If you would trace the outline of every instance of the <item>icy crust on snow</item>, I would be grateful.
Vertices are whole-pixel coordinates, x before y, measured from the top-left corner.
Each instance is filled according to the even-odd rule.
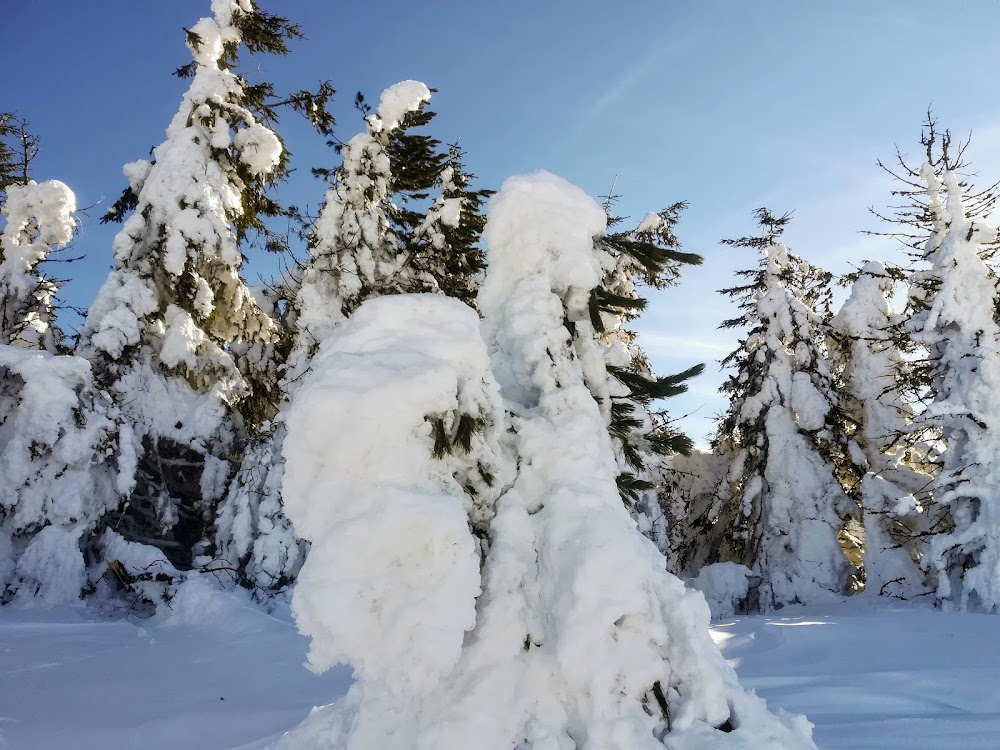
[[[932,538],[923,564],[937,576],[937,597],[951,606],[1000,612],[1000,500],[995,489],[1000,485],[1000,362],[1000,331],[994,319],[997,293],[994,275],[980,255],[981,246],[998,241],[997,228],[967,217],[958,176],[946,171],[939,177],[931,166],[925,164],[920,174],[927,184],[928,208],[934,227],[924,249],[924,259],[932,265],[929,274],[939,284],[928,301],[928,309],[914,316],[909,323],[914,340],[927,347],[936,361],[933,385],[934,399],[916,420],[918,424],[941,427],[948,444],[942,469],[930,489],[936,503],[947,507],[955,529]]]
[[[71,241],[76,223],[74,216],[76,209],[75,196],[65,184],[55,179],[41,183],[30,181],[24,185],[11,185],[6,188],[7,197],[0,211],[6,220],[0,239],[0,344],[13,344],[55,351],[57,342],[51,332],[53,296],[56,292],[56,284],[40,275],[38,266],[52,250],[64,247]]]
[[[368,300],[323,343],[288,412],[283,493],[285,510],[300,535],[313,543],[293,594],[293,610],[301,632],[312,637],[308,665],[320,672],[342,661],[354,667],[367,707],[389,700],[411,700],[430,691],[457,662],[465,634],[475,623],[475,601],[480,591],[478,546],[470,532],[466,493],[434,454],[433,419],[442,419],[449,433],[460,414],[475,414],[502,425],[502,414],[475,312],[458,301],[434,295],[401,295]],[[393,733],[393,718],[361,712],[358,747],[388,747],[369,733]],[[496,463],[488,445],[472,443],[474,457],[488,467]]]

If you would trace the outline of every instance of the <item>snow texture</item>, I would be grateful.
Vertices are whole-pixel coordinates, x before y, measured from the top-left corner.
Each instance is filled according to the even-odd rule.
[[[293,379],[302,372],[303,362],[343,318],[365,299],[387,291],[431,291],[414,287],[402,272],[407,256],[401,252],[390,229],[392,175],[388,151],[390,135],[399,128],[405,113],[418,111],[430,98],[430,91],[424,84],[414,81],[404,81],[384,90],[377,112],[366,117],[366,130],[353,137],[341,150],[343,162],[336,172],[336,184],[327,193],[324,206],[314,226],[310,254],[296,298],[298,336],[295,351],[290,358]]]
[[[347,658],[360,680],[341,703],[319,710],[278,745],[285,748],[485,748],[652,748],[753,747],[812,748],[807,722],[770,716],[759,699],[743,692],[707,634],[709,612],[702,597],[668,574],[654,545],[640,534],[616,491],[617,468],[606,423],[572,351],[564,320],[586,321],[589,292],[601,279],[593,249],[594,234],[605,230],[605,214],[581,190],[548,173],[510,178],[489,206],[487,233],[492,263],[479,300],[490,362],[471,311],[452,301],[405,296],[369,301],[322,347],[313,373],[300,391],[290,416],[285,491],[289,514],[314,545],[300,578],[293,605],[301,627],[314,636],[310,660],[317,667]],[[502,425],[497,392],[486,365],[491,364],[515,431],[506,449],[519,464],[516,480],[504,482],[478,558],[461,492],[444,493],[433,481],[432,439],[423,423],[428,412],[459,409],[465,390],[493,406],[478,411]],[[670,732],[652,696],[657,682],[670,706]],[[421,318],[438,308],[450,317],[425,330]],[[342,424],[355,430],[349,439],[318,427]],[[423,316],[407,314],[411,299],[425,307]],[[392,560],[403,566],[389,577],[383,571]],[[738,728],[728,734],[714,728],[728,721]],[[336,600],[362,604],[346,613]],[[494,456],[495,440],[485,440],[486,456]],[[377,443],[370,442],[371,423],[379,426]],[[420,497],[419,513],[409,497]]]
[[[466,634],[476,623],[476,598],[481,590],[479,544],[470,531],[470,521],[491,508],[472,508],[490,497],[472,496],[453,474],[453,461],[460,460],[501,480],[496,433],[504,418],[475,312],[458,301],[436,295],[399,295],[368,300],[324,342],[289,409],[283,496],[286,511],[299,533],[312,544],[293,595],[293,610],[301,632],[312,637],[308,665],[318,673],[340,662],[351,664],[359,680],[344,703],[358,713],[343,747],[408,747],[418,719],[409,708],[431,694],[459,660]],[[435,423],[452,436],[465,414],[476,418],[480,434],[469,441],[467,453],[453,443],[449,459],[438,447]],[[285,740],[284,747],[314,747],[309,724]]]
[[[733,615],[747,597],[751,583],[753,572],[745,566],[729,562],[723,562],[703,566],[695,577],[686,581],[691,587],[701,592],[706,597],[713,619]]]
[[[0,746],[15,750],[132,750],[262,750],[306,716],[312,706],[326,704],[344,694],[351,682],[349,670],[338,668],[319,677],[300,667],[307,645],[280,605],[270,615],[253,608],[245,592],[238,591],[205,603],[206,609],[226,613],[226,618],[199,625],[144,620],[82,607],[3,607],[0,611],[0,641],[4,649],[5,680],[0,681]],[[811,716],[818,745],[827,750],[995,750],[1000,727],[1000,653],[993,646],[997,630],[993,616],[943,612],[926,607],[878,606],[855,599],[825,609],[790,608],[776,616],[744,616],[715,622],[711,634],[740,675],[740,681],[774,705]],[[762,739],[756,750],[769,750],[772,746]]]

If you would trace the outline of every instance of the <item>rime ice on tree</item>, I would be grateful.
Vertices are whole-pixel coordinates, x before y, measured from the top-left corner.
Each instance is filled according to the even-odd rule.
[[[846,496],[838,478],[838,462],[849,460],[847,448],[832,416],[840,404],[823,346],[822,324],[814,309],[830,277],[809,265],[777,240],[787,220],[761,209],[758,213],[765,235],[730,243],[756,249],[762,254],[759,269],[742,272],[748,283],[722,292],[740,300],[741,316],[724,323],[725,327],[750,326],[746,337],[724,361],[734,369],[722,390],[732,398],[713,445],[732,462],[712,514],[717,517],[717,558],[746,565],[760,578],[757,606],[764,611],[792,603],[820,600],[845,592],[848,576],[848,563],[837,539],[843,516],[858,506]]]
[[[969,215],[967,192],[945,154],[941,162],[925,163],[918,174],[926,186],[926,209],[931,231],[921,253],[931,269],[911,274],[911,317],[906,326],[914,340],[930,352],[932,400],[916,420],[919,425],[941,429],[947,442],[942,466],[930,489],[938,511],[945,512],[950,530],[931,539],[923,564],[937,577],[937,597],[952,606],[996,612],[1000,609],[1000,506],[995,489],[1000,485],[1000,439],[995,425],[1000,424],[1000,333],[996,321],[997,290],[994,275],[982,258],[996,252],[999,237],[997,229]]]
[[[296,588],[296,617],[313,638],[310,660],[319,669],[341,660],[355,667],[359,680],[345,701],[317,712],[280,742],[280,748],[438,748],[442,750],[597,747],[610,749],[813,748],[805,720],[770,716],[759,699],[742,691],[708,634],[708,610],[702,597],[666,572],[663,557],[641,533],[618,495],[618,468],[606,422],[583,369],[604,362],[583,350],[597,345],[590,329],[589,295],[601,280],[593,239],[605,231],[606,216],[583,192],[547,172],[511,178],[490,204],[486,234],[492,263],[479,299],[491,371],[471,311],[421,297],[390,297],[367,303],[326,343],[292,406],[284,494],[296,526],[325,548]],[[467,453],[470,471],[503,447],[505,457],[493,467],[518,465],[517,477],[494,476],[496,503],[469,504],[435,465],[436,442],[453,434],[454,417],[474,406],[485,439]],[[363,426],[348,440],[337,426],[346,413]],[[444,433],[425,427],[428,411],[446,414]],[[439,317],[413,315],[412,305],[433,303]],[[339,599],[353,604],[333,606],[329,592],[357,593]],[[502,431],[501,398],[514,432]],[[581,336],[571,339],[566,323],[580,327]],[[362,459],[384,469],[361,469]],[[333,420],[330,435],[318,429]],[[419,318],[435,320],[425,331]]]
[[[294,329],[293,344],[282,386],[288,398],[295,393],[320,342],[334,332],[365,299],[404,292],[437,291],[472,303],[478,283],[475,276],[483,267],[483,252],[477,245],[484,221],[480,208],[487,192],[470,190],[471,175],[464,172],[458,147],[451,147],[447,156],[438,153],[439,141],[412,130],[428,123],[434,114],[426,110],[431,91],[421,82],[405,81],[384,90],[377,110],[365,118],[365,130],[342,147],[343,163],[333,172],[333,183],[312,233],[308,257],[298,277],[289,280],[289,317]],[[263,435],[250,446],[220,511],[216,530],[221,556],[245,568],[249,577],[260,585],[272,586],[290,581],[301,563],[303,550],[281,508],[281,496],[286,405]],[[441,192],[424,214],[406,206],[409,200],[423,196],[437,183]]]
[[[244,32],[253,28],[258,13],[250,0],[212,0],[213,17],[203,18],[188,31],[187,42],[194,61],[184,69],[192,80],[162,144],[154,152],[155,163],[140,161],[124,167],[136,205],[114,242],[115,266],[93,305],[81,334],[81,352],[93,362],[96,378],[110,390],[124,415],[118,441],[135,455],[130,468],[123,465],[118,490],[129,503],[120,529],[129,536],[159,539],[176,563],[190,565],[193,546],[204,537],[207,513],[226,488],[229,452],[245,428],[237,410],[253,393],[233,354],[253,350],[262,356],[277,335],[274,323],[258,306],[239,274],[243,259],[239,245],[241,232],[254,223],[269,176],[282,166],[285,152],[277,135],[257,121],[247,101],[247,82],[230,69]]]
[[[913,495],[928,486],[931,477],[907,465],[905,446],[900,442],[914,417],[913,407],[904,399],[899,382],[904,361],[892,332],[893,316],[888,302],[896,279],[881,262],[868,262],[857,273],[848,298],[831,322],[831,327],[840,345],[840,364],[845,387],[845,408],[858,426],[855,438],[862,454],[857,459],[868,470],[862,480],[861,489],[865,536],[864,564],[866,593],[906,598],[924,592],[923,576],[916,564],[913,535],[921,521],[920,507]]]

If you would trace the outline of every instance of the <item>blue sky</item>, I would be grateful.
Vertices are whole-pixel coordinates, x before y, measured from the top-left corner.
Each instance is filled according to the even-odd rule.
[[[264,0],[263,6],[301,23],[308,39],[295,44],[289,58],[248,60],[242,71],[293,91],[329,78],[337,89],[338,136],[347,140],[360,126],[350,102],[358,89],[376,103],[380,89],[405,78],[421,79],[436,89],[434,134],[446,142],[459,137],[481,185],[496,188],[510,174],[547,168],[599,196],[616,176],[621,212],[636,218],[679,199],[691,204],[677,231],[687,249],[704,254],[705,266],[689,271],[678,288],[656,293],[639,329],[656,368],[665,374],[705,360],[707,373],[669,406],[675,414],[694,412],[683,424],[695,438],[704,438],[724,404],[714,392],[722,377],[715,362],[736,344],[733,335],[715,329],[733,310],[714,290],[730,285],[733,270],[754,262],[748,251],[719,247],[718,239],[752,233],[751,209],[762,205],[796,214],[786,238],[793,251],[838,273],[865,258],[893,257],[893,244],[858,234],[875,225],[866,207],[887,205],[889,186],[874,161],[892,156],[895,143],[915,155],[921,117],[931,103],[943,126],[974,135],[970,154],[984,181],[1000,177],[1000,0],[968,0],[947,4],[925,0],[827,2],[708,0],[686,3],[669,1],[517,0],[508,2]],[[186,84],[170,72],[189,59],[181,30],[208,13],[209,0],[18,0],[5,3],[0,17],[6,30],[3,110],[17,110],[43,139],[34,177],[61,179],[76,191],[80,206],[94,205],[74,247],[87,258],[67,268],[73,277],[64,294],[74,305],[89,305],[110,264],[113,227],[100,227],[96,219],[123,188],[121,165],[142,157],[161,140]],[[296,204],[314,207],[322,200],[323,187],[307,175],[310,166],[333,164],[334,156],[308,128],[289,115],[280,127],[299,170],[287,193]],[[254,264],[247,274],[252,283],[266,264]]]

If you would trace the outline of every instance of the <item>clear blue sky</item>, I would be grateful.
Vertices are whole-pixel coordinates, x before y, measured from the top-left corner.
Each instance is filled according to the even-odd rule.
[[[874,226],[866,207],[886,205],[889,187],[874,162],[892,155],[895,142],[915,155],[922,115],[930,103],[945,126],[975,134],[970,154],[984,179],[1000,175],[1000,0],[901,0],[828,2],[715,0],[677,1],[513,0],[509,2],[261,0],[264,7],[300,22],[309,39],[295,44],[289,58],[253,60],[260,76],[289,91],[330,79],[338,90],[338,136],[346,140],[359,128],[351,100],[360,88],[375,102],[382,87],[412,77],[436,87],[434,134],[446,142],[459,137],[481,185],[497,188],[508,175],[543,168],[564,176],[596,196],[605,193],[616,174],[621,211],[636,218],[681,198],[692,205],[677,230],[686,248],[704,254],[705,266],[687,273],[680,287],[657,294],[639,329],[656,368],[666,374],[706,360],[706,373],[687,394],[669,404],[673,413],[696,412],[684,425],[699,440],[711,431],[711,417],[725,405],[713,392],[722,378],[714,362],[734,346],[734,336],[714,329],[733,310],[714,290],[730,284],[732,271],[753,261],[745,251],[721,248],[717,240],[752,232],[751,209],[761,205],[796,214],[786,239],[796,253],[840,273],[864,258],[891,256],[891,244],[857,234]],[[142,157],[161,140],[186,84],[170,72],[189,59],[181,30],[208,13],[209,0],[7,0],[0,15],[6,34],[2,110],[17,110],[43,139],[34,177],[61,179],[76,191],[80,206],[94,205],[75,246],[87,259],[68,268],[73,277],[64,294],[73,305],[89,305],[110,264],[114,229],[97,225],[97,218],[122,189],[121,165]],[[288,193],[299,206],[317,206],[323,186],[308,176],[309,166],[333,164],[333,154],[291,115],[281,126],[299,172]]]

